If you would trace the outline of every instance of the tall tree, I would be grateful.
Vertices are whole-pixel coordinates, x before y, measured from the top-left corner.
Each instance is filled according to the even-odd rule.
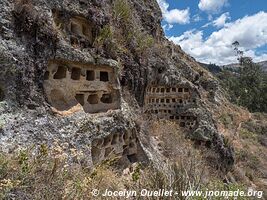
[[[222,80],[223,84],[229,92],[230,98],[231,101],[240,105],[248,108],[252,112],[267,112],[267,74],[262,70],[260,66],[253,62],[253,59],[249,57],[244,57],[244,52],[239,49],[240,42],[236,41],[232,44],[236,53],[237,59],[239,61],[240,67],[236,72],[231,72],[224,70],[219,76]]]

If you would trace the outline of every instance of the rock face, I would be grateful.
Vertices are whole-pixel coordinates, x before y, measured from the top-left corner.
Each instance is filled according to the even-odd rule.
[[[85,65],[81,63],[72,63],[68,61],[50,61],[48,68],[44,76],[44,87],[46,95],[51,105],[63,114],[78,106],[75,105],[80,105],[86,113],[92,113],[105,112],[109,110],[120,109],[120,89],[115,68],[111,66],[97,65]]]
[[[115,154],[128,159],[129,163],[144,157],[140,137],[142,131],[135,121],[137,117],[136,109],[144,111],[145,116],[154,116],[178,122],[190,138],[206,144],[218,153],[221,169],[228,169],[234,163],[234,156],[231,147],[225,145],[223,138],[218,132],[209,109],[215,109],[217,105],[221,103],[223,96],[215,79],[177,46],[165,39],[160,23],[161,19],[161,13],[156,0],[149,0],[145,1],[137,0],[130,1],[124,0],[85,1],[81,0],[17,0],[1,0],[0,5],[0,92],[1,130],[0,143],[3,151],[11,151],[34,144],[46,143],[52,146],[54,141],[59,141],[67,152],[69,148],[74,147],[84,152],[84,159],[90,166],[103,160]],[[129,100],[138,104],[137,108],[133,108]]]

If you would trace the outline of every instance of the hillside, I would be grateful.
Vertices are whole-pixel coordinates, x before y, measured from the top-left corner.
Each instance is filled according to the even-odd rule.
[[[0,5],[0,142],[1,149],[0,162],[0,199],[96,199],[92,193],[92,189],[104,190],[108,188],[122,190],[132,188],[139,191],[141,187],[149,187],[154,190],[164,186],[179,191],[189,189],[224,189],[224,183],[233,188],[252,187],[256,190],[264,190],[266,181],[266,158],[259,156],[260,152],[266,152],[266,143],[259,146],[255,143],[257,162],[250,174],[246,173],[246,157],[250,152],[242,157],[242,162],[238,161],[235,149],[247,149],[239,136],[240,127],[247,122],[261,123],[264,131],[266,127],[266,115],[259,119],[252,116],[249,112],[230,103],[227,98],[217,79],[180,48],[165,38],[161,25],[162,14],[156,0],[117,0],[111,1],[55,0],[1,0]],[[261,174],[254,174],[256,166],[261,166]]]
[[[261,61],[263,62],[258,62],[255,64],[259,64],[257,65],[261,66],[262,69],[266,72],[267,72],[267,61]],[[233,69],[240,67],[240,65],[236,63],[237,64],[231,64],[223,66],[223,67]]]
[[[240,67],[240,65],[238,63],[225,65],[221,66],[215,64],[211,64],[199,63],[201,66],[205,68],[209,71],[214,74],[216,74],[222,71],[223,68],[230,69],[236,69]],[[263,71],[267,72],[267,61],[264,61],[256,63],[257,64],[261,67]]]

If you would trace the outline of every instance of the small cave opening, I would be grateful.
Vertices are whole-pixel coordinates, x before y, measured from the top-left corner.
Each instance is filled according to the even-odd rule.
[[[0,102],[3,101],[4,101],[5,97],[5,95],[3,90],[0,86]]]
[[[185,122],[180,122],[180,127],[185,127]]]
[[[55,89],[51,91],[50,96],[52,102],[52,106],[59,110],[65,110],[69,109],[70,106],[68,104],[65,98],[64,93],[60,90]]]
[[[100,159],[101,153],[101,149],[100,149],[96,147],[92,147],[91,152],[92,159],[94,164],[97,163]]]
[[[61,79],[66,78],[67,68],[68,67],[62,66],[58,66],[57,72],[54,74],[54,79]]]
[[[71,22],[70,28],[72,33],[79,35],[83,34],[82,33],[82,29],[80,25],[75,23]]]
[[[90,81],[94,81],[95,79],[95,72],[92,70],[87,70],[86,75],[86,80]]]
[[[48,71],[46,71],[44,75],[44,80],[48,80],[49,78],[50,72]]]
[[[127,132],[123,134],[123,139],[124,141],[128,141],[130,137],[129,132],[128,134]]]
[[[84,94],[76,94],[75,98],[79,104],[82,104],[80,105],[84,106]]]
[[[98,104],[99,103],[99,99],[97,94],[93,94],[88,96],[88,100],[87,100],[89,104]]]
[[[90,34],[90,30],[89,26],[87,26],[83,24],[82,27],[82,32],[84,36],[88,36],[89,38]]]
[[[112,140],[112,136],[111,135],[104,138],[104,144],[102,145],[106,146],[110,145]]]
[[[160,74],[163,73],[165,69],[162,67],[161,66],[158,70],[159,75]]]
[[[135,147],[135,143],[131,142],[129,145],[130,148],[134,148]]]
[[[72,70],[71,75],[71,79],[76,80],[80,80],[81,73],[81,69],[76,67],[73,67]]]
[[[132,163],[136,163],[138,161],[138,157],[137,154],[133,154],[131,155],[127,155],[128,160]]]
[[[117,134],[114,134],[112,140],[111,144],[113,144],[111,145],[117,144],[119,137]]]
[[[205,145],[207,148],[211,148],[212,144],[211,141],[207,141],[205,144]]]
[[[104,103],[108,104],[112,103],[112,98],[111,94],[103,94],[101,98],[101,102]]]
[[[72,46],[78,46],[79,44],[79,43],[78,39],[74,37],[70,37],[70,41]]]
[[[109,81],[109,77],[108,72],[100,71],[100,81],[107,82]]]
[[[183,88],[178,88],[178,92],[183,92]]]

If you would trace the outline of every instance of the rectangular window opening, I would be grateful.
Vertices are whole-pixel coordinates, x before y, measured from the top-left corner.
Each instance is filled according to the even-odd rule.
[[[100,71],[100,81],[107,82],[109,81],[109,76],[108,72]]]
[[[87,70],[86,73],[86,80],[90,81],[94,81],[95,79],[95,72],[92,70]]]

